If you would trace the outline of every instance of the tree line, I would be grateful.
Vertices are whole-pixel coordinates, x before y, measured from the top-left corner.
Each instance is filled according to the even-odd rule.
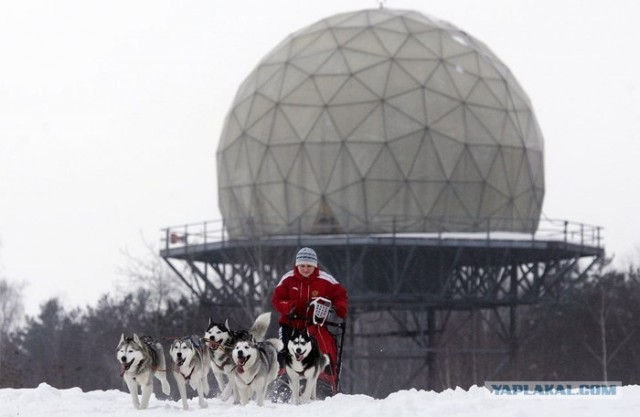
[[[633,267],[623,270],[602,266],[577,285],[561,302],[552,304],[538,304],[518,308],[517,333],[515,354],[513,358],[508,358],[509,352],[494,353],[507,345],[495,329],[504,324],[488,311],[475,311],[472,326],[468,326],[454,335],[444,335],[447,339],[439,354],[437,379],[442,381],[441,388],[460,386],[482,385],[487,380],[569,381],[620,381],[626,385],[640,383],[640,270]],[[471,350],[475,353],[458,353]],[[455,322],[448,327],[456,328]]]
[[[21,311],[20,287],[0,278],[0,388],[35,387],[43,381],[58,388],[79,387],[84,390],[126,389],[115,354],[115,348],[122,333],[148,334],[160,339],[168,347],[170,338],[204,333],[209,316],[224,319],[229,312],[220,307],[205,304],[181,291],[168,291],[165,280],[153,276],[152,270],[133,291],[117,296],[105,294],[96,305],[66,310],[58,299],[52,298],[41,305],[39,315],[22,318]],[[594,271],[571,292],[561,304],[531,306],[520,312],[518,326],[520,333],[516,358],[498,376],[521,380],[574,380],[621,381],[625,384],[640,384],[640,269],[631,267],[626,270],[603,267]],[[438,380],[443,382],[441,388],[478,385],[494,376],[497,358],[458,353],[466,347],[489,348],[497,344],[491,327],[493,318],[485,312],[479,311],[471,329],[448,337],[447,343],[438,354]],[[456,347],[448,354],[446,346]],[[162,399],[162,393],[158,390],[155,394]],[[249,323],[236,323],[240,327]]]

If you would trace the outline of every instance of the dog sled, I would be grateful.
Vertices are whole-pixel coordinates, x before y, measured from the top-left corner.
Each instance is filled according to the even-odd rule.
[[[297,314],[294,309],[288,316],[291,323],[295,323],[295,328],[303,328],[312,337],[316,339],[321,352],[328,355],[331,363],[319,374],[316,387],[316,399],[323,399],[341,392],[340,381],[344,340],[346,331],[346,319],[341,319],[336,316],[329,300],[318,296],[309,306],[313,314]],[[279,375],[272,385],[271,394],[272,401],[281,403],[288,402],[291,397],[291,385],[286,373],[282,361]],[[288,349],[285,343],[284,350]],[[302,388],[304,390],[304,380]]]

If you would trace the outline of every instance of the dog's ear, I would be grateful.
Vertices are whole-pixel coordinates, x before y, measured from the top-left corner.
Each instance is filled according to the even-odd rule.
[[[228,320],[228,317],[225,321],[225,326],[227,329],[228,331],[230,328]]]
[[[210,326],[214,323],[213,322],[211,318],[210,316],[208,319],[208,327],[212,327]]]
[[[193,348],[197,349],[196,350],[200,348],[201,344],[200,343],[200,337],[196,335],[191,335],[189,338],[189,340]]]
[[[141,345],[141,342],[137,334],[135,332],[133,335],[133,340],[136,344]]]
[[[121,333],[121,337],[119,343],[123,343],[124,339],[124,333]]]

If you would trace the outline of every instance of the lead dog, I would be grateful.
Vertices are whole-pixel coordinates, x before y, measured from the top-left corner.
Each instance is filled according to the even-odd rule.
[[[209,317],[209,323],[204,335],[204,339],[208,348],[211,368],[221,393],[220,396],[222,400],[226,400],[230,398],[233,393],[238,401],[239,399],[235,390],[235,385],[233,372],[236,366],[234,362],[231,354],[235,345],[238,340],[247,340],[252,338],[256,341],[263,341],[270,323],[270,313],[263,313],[257,317],[253,325],[249,330],[235,331],[231,329],[227,319],[224,324],[215,322]]]
[[[199,401],[199,406],[204,409],[208,406],[204,397],[209,390],[207,378],[209,370],[209,358],[205,351],[205,347],[203,341],[198,337],[193,335],[181,338],[173,341],[170,348],[170,355],[174,364],[173,374],[176,380],[182,402],[183,409],[188,410],[186,387],[188,383],[197,393]]]
[[[236,343],[232,352],[232,357],[236,365],[233,374],[241,405],[246,405],[254,392],[256,396],[256,402],[258,406],[263,406],[268,384],[276,379],[279,368],[277,358],[277,354],[283,347],[283,342],[278,339],[269,339],[263,342],[257,342],[253,340],[241,340]]]
[[[133,404],[135,409],[147,409],[150,396],[153,390],[153,377],[155,376],[161,382],[163,394],[170,395],[170,386],[166,377],[166,369],[164,352],[161,344],[149,336],[138,337],[136,333],[131,337],[126,337],[122,334],[118,345],[116,349],[116,355],[121,365],[121,375],[124,379],[129,390]],[[138,388],[140,386],[142,391],[141,400],[138,397]]]
[[[291,402],[295,404],[307,403],[311,400],[316,400],[316,387],[318,378],[320,374],[329,363],[329,356],[321,352],[315,339],[309,335],[306,331],[294,330],[289,338],[285,355],[285,369],[291,383]],[[305,379],[305,387],[303,392],[301,392],[301,381]]]

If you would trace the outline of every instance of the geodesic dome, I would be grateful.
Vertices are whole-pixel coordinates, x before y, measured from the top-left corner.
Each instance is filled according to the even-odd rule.
[[[451,25],[413,11],[378,9],[345,13],[326,18],[287,37],[259,63],[239,88],[225,123],[217,153],[219,204],[228,231],[232,236],[344,233],[429,232],[498,230],[533,233],[537,227],[544,194],[543,139],[528,98],[507,67],[482,43]]]

